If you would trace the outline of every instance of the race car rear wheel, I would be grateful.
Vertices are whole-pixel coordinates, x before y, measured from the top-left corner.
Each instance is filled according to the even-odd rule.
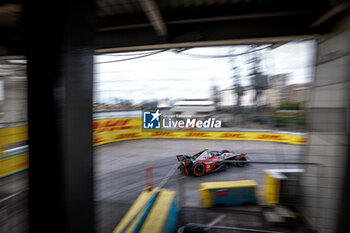
[[[247,163],[240,163],[238,162],[236,163],[237,167],[243,167],[247,165]],[[241,156],[237,159],[240,161],[247,161],[246,157],[242,155],[243,156]]]
[[[204,175],[205,171],[205,167],[203,163],[198,163],[194,165],[193,165],[192,169],[192,173],[196,176],[200,176]]]

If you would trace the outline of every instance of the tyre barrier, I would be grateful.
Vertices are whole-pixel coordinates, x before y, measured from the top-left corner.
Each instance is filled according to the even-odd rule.
[[[218,205],[231,206],[247,204],[257,204],[256,191],[258,184],[253,180],[239,180],[237,181],[213,182],[201,183],[199,193],[200,191],[201,200],[204,207],[209,208]]]
[[[161,189],[155,196],[155,188],[152,192],[147,190],[143,191],[124,216],[115,229],[112,233],[121,233],[125,232],[130,233],[169,233],[174,232],[177,223],[178,211],[178,207],[177,203],[176,192],[165,189]],[[147,206],[143,208],[145,204]]]

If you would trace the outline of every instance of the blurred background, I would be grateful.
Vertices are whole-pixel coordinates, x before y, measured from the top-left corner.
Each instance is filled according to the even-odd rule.
[[[207,47],[178,51],[174,49],[101,55],[95,57],[94,106],[95,117],[102,118],[128,115],[141,116],[140,111],[144,108],[162,109],[163,114],[193,114],[193,117],[213,117],[223,122],[222,128],[280,129],[305,132],[305,112],[312,80],[315,49],[315,41],[309,40],[290,42],[276,47],[271,44],[255,46],[249,45],[218,47]],[[191,111],[183,109],[192,106]]]
[[[350,163],[348,130],[350,26],[349,21],[349,0],[324,1],[226,0],[134,0],[61,1],[29,3],[15,0],[0,0],[0,232],[102,232],[334,232],[348,232]],[[243,165],[228,161],[223,171],[209,173],[210,164],[205,163],[206,174],[197,178],[192,170],[180,171],[176,155],[193,155],[205,149],[218,153],[226,149],[233,155],[246,155],[249,160]],[[147,130],[143,129],[143,111],[158,111],[177,120],[194,119],[203,121],[214,118],[222,123],[220,128],[176,127]],[[205,162],[192,159],[191,164]]]

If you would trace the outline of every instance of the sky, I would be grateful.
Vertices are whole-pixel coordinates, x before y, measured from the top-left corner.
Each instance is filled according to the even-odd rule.
[[[252,57],[252,53],[233,57],[226,56],[230,54],[240,54],[250,50],[251,46],[227,46],[223,47],[209,47],[188,49],[179,53],[173,50],[163,51],[145,51],[103,55],[95,56],[94,95],[95,102],[114,103],[116,98],[129,99],[135,104],[145,101],[157,100],[167,98],[171,100],[186,98],[208,98],[211,94],[210,90],[212,86],[216,85],[220,91],[233,85],[233,74],[232,67],[236,65],[243,86],[249,85],[250,81],[248,75],[252,66],[246,62]],[[274,49],[265,48],[269,45],[258,46],[259,50],[255,54],[261,58],[261,71],[268,76],[284,73],[288,74],[287,84],[312,82],[315,47],[315,41],[299,41],[286,44]],[[133,58],[156,52],[158,53],[149,56],[135,59]],[[219,58],[216,56],[224,56]]]

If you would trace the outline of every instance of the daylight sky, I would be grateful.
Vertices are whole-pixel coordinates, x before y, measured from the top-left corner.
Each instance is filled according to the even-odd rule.
[[[250,47],[246,46],[227,46],[225,47],[217,47],[195,48],[178,53],[172,50],[159,53],[146,57],[124,61],[119,61],[125,59],[134,58],[144,54],[152,53],[152,51],[102,55],[95,57],[94,98],[96,102],[113,103],[116,98],[128,99],[133,101],[133,103],[139,103],[146,100],[193,98],[206,98],[210,97],[210,88],[215,85],[220,89],[229,88],[232,84],[232,69],[233,65],[237,66],[241,77],[242,86],[250,83],[248,76],[251,65],[247,63],[248,59],[252,57],[252,54],[248,54],[231,58],[230,57],[218,58],[212,56],[224,56],[230,54],[237,54],[246,52]],[[267,49],[261,50],[255,53],[262,59],[261,68],[262,72],[268,75],[272,75],[284,73],[288,73],[288,84],[309,82],[312,81],[315,45],[315,41],[304,41],[300,42],[292,42],[271,50]],[[105,63],[99,63],[109,61],[117,61],[119,62]],[[267,47],[263,45],[258,48]]]

